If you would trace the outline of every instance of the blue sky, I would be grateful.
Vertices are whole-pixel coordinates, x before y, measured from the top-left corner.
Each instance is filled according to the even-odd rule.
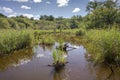
[[[23,15],[29,17],[29,18],[32,17],[38,18],[40,15],[44,15],[44,14],[48,15],[52,15],[56,17],[61,16],[68,18],[74,15],[80,15],[84,16],[86,14],[85,9],[87,4],[89,0],[0,0],[0,13],[2,13],[8,16],[9,17],[19,15]]]
[[[86,10],[86,6],[89,1],[93,1],[91,0],[0,0],[0,13],[2,13],[8,16],[9,17],[18,15],[22,15],[26,16],[30,18],[33,17],[37,19],[37,17],[38,19],[40,15],[44,15],[44,14],[48,15],[52,15],[56,17],[61,16],[66,17],[64,18],[68,18],[74,15],[82,15],[82,16],[86,15],[85,8]]]

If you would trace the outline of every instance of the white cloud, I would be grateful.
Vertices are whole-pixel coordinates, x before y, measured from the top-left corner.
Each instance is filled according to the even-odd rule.
[[[94,0],[90,0],[88,1],[94,2]]]
[[[51,4],[51,2],[47,1],[46,2],[47,4]]]
[[[22,5],[21,8],[24,9],[30,9],[32,8],[25,5]]]
[[[10,8],[6,7],[0,7],[0,10],[2,10],[6,13],[12,13],[14,11]]]
[[[34,15],[34,18],[35,20],[39,20],[40,16],[38,15]]]
[[[12,14],[7,17],[16,17],[16,15]]]
[[[76,8],[71,12],[75,13],[80,11],[80,8]]]
[[[20,15],[22,15],[28,18],[34,18],[34,20],[39,20],[39,17],[41,16],[37,15],[30,14],[24,13],[20,13]]]
[[[42,2],[42,0],[33,0],[34,3],[38,3]]]
[[[68,4],[69,0],[57,0],[58,7],[68,6]]]
[[[33,14],[25,14],[27,13],[23,14],[22,15],[28,18],[30,18],[34,17]]]
[[[23,2],[28,2],[30,0],[14,0],[12,1]]]
[[[19,14],[16,12],[13,13],[7,16],[10,17],[15,17]]]

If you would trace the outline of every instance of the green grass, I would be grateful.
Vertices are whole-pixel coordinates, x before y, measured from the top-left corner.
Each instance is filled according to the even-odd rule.
[[[59,49],[55,50],[54,49],[53,54],[54,64],[57,65],[61,64],[65,64],[66,62],[63,51],[61,50],[57,50]]]
[[[56,70],[60,70],[61,69],[65,66],[66,62],[66,58],[65,55],[66,55],[64,50],[63,49],[64,45],[63,42],[64,42],[62,38],[61,36],[58,42],[59,42],[59,44],[58,48],[55,49],[52,54],[53,60],[54,60],[53,65],[54,66]],[[61,49],[60,50],[60,48],[61,48]]]
[[[63,30],[61,36],[58,29],[56,32],[57,32],[55,35],[53,30],[1,30],[0,33],[0,54],[9,53],[16,50],[22,49],[27,47],[31,47],[33,44],[38,43],[48,45],[52,45],[56,42],[60,42],[61,38],[62,38],[63,41],[60,44],[63,42],[67,41],[72,42],[76,44],[82,43],[85,44],[86,47],[89,54],[91,54],[91,59],[96,63],[102,63],[115,64],[119,65],[120,63],[120,31],[116,29],[96,30],[89,30],[85,31],[85,30],[80,31],[76,29],[71,31],[71,29],[69,30]],[[55,50],[53,53],[54,64],[55,63],[64,63],[65,61],[65,59],[63,58],[58,58],[63,55],[63,51]],[[80,36],[76,36],[76,34],[80,34]],[[84,33],[84,34],[82,33],[83,31]]]
[[[55,42],[54,38],[51,36],[47,37],[46,37],[41,40],[40,44],[49,45],[53,45]]]
[[[15,50],[17,50],[22,49],[27,47],[31,47],[33,43],[33,37],[31,31],[27,30],[28,31],[22,30],[23,31],[11,30],[1,30],[0,33],[0,54],[9,53]]]
[[[4,30],[0,30],[0,54],[9,53],[16,50],[22,49],[28,47],[32,47],[30,46],[36,43],[37,45],[38,43],[48,45],[53,45],[55,41],[55,39],[54,32],[55,34],[60,34],[60,30],[56,30],[56,33],[53,31],[55,30],[22,30],[6,29],[2,29]],[[72,30],[70,29],[68,30],[62,30],[62,33],[65,34],[75,34],[75,33],[77,29]]]
[[[87,32],[86,36],[88,41],[87,45],[87,49],[91,55],[92,59],[97,63],[104,63],[111,64],[115,64],[119,65],[120,63],[120,33],[119,31],[115,29],[110,29],[112,30],[91,30]]]

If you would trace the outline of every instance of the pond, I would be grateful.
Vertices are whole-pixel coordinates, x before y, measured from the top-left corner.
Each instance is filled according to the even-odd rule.
[[[54,67],[49,67],[48,65],[53,63],[52,53],[54,49],[55,49],[58,44],[59,43],[55,43],[53,46],[49,46],[39,45],[34,46],[34,48],[30,49],[24,49],[19,51],[15,51],[15,52],[9,55],[4,56],[0,56],[0,80],[120,80],[120,75],[119,77],[120,71],[119,73],[118,68],[115,72],[117,73],[115,73],[110,76],[111,72],[109,68],[106,66],[94,66],[92,62],[85,58],[86,49],[81,45],[77,45],[77,46],[72,44],[70,45],[78,47],[75,49],[67,49],[66,55],[68,63],[66,65],[63,69],[58,72],[57,73],[54,69]]]

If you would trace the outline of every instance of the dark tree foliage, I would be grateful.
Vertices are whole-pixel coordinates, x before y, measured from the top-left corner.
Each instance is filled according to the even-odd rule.
[[[55,17],[54,19],[54,16],[50,15],[50,16],[45,15],[41,15],[40,18],[40,20],[53,21],[54,21]]]
[[[102,2],[96,2],[98,1],[92,2],[92,5],[91,2],[89,2],[87,8],[91,8],[90,9],[89,13],[90,12],[87,16],[87,20],[88,19],[86,23],[87,23],[87,28],[111,28],[114,24],[119,25],[120,25],[119,21],[120,23],[120,17],[119,13],[120,15],[120,10],[117,4],[117,1],[109,0]],[[100,4],[94,7],[90,7],[93,6],[96,4]]]
[[[7,16],[6,16],[1,13],[0,14],[0,18],[7,18]]]
[[[70,28],[73,29],[78,28],[78,25],[75,20],[71,20],[70,23]]]

